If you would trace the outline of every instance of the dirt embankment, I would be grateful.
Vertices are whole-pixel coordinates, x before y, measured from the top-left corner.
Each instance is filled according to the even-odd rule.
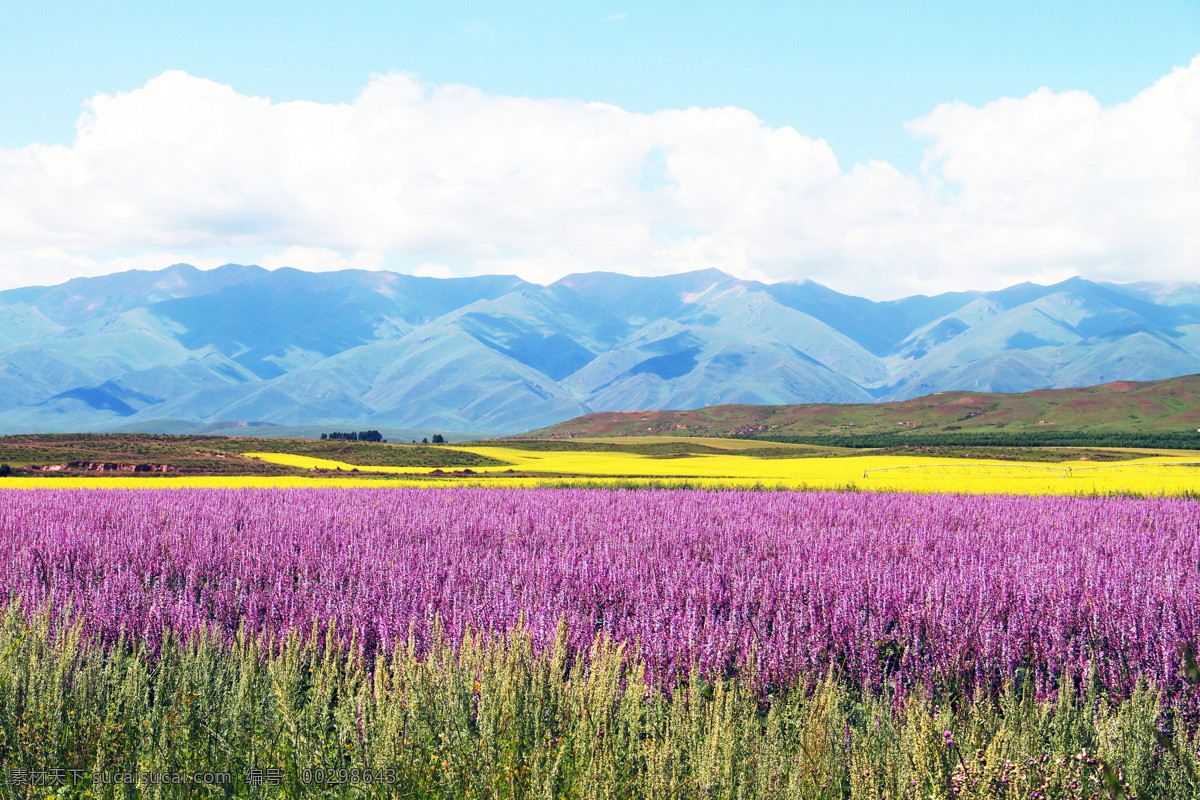
[[[92,472],[119,472],[142,473],[166,473],[171,471],[171,466],[164,464],[134,464],[107,462],[73,461],[60,464],[40,465],[31,465],[27,468],[32,471],[49,472],[79,471]]]

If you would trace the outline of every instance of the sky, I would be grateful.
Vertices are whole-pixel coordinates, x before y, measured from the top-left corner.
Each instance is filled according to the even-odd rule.
[[[649,275],[712,267],[759,281],[807,280],[876,299],[1064,279],[1184,281],[1200,276],[1200,3],[1164,0],[985,4],[954,2],[635,3],[447,2],[49,2],[0,4],[0,289],[181,262],[208,268],[230,262],[315,269],[383,269],[438,276],[509,272],[545,284],[573,272],[600,270]]]

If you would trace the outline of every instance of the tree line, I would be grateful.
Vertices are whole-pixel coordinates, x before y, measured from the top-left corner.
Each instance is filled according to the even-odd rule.
[[[354,432],[333,432],[320,434],[320,440],[331,440],[365,442],[386,442],[379,431],[374,430]],[[432,444],[444,444],[444,437],[440,434],[434,434],[432,438]],[[422,444],[430,444],[429,438],[422,438]]]
[[[1032,431],[1007,433],[995,432],[932,434],[893,433],[846,435],[778,436],[738,436],[734,438],[762,441],[854,448],[882,448],[903,446],[1036,447],[1127,447],[1200,450],[1200,431],[1135,432]]]
[[[379,431],[375,430],[368,430],[357,432],[342,432],[320,433],[320,440],[338,440],[368,442],[386,442]]]

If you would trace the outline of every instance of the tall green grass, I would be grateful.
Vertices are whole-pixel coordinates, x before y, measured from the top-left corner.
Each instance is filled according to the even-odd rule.
[[[639,655],[601,637],[587,653],[568,652],[564,627],[554,648],[538,654],[526,632],[468,636],[457,650],[440,636],[424,658],[405,646],[369,665],[337,634],[264,641],[241,635],[232,644],[203,636],[186,643],[167,641],[153,657],[129,641],[107,647],[43,615],[30,621],[13,609],[0,627],[0,755],[7,791],[16,797],[209,797],[584,798],[839,798],[1200,798],[1193,732],[1161,712],[1158,692],[1145,687],[1117,704],[1094,691],[1043,703],[1016,689],[994,697],[930,697],[915,692],[902,702],[863,694],[831,674],[805,685],[765,692],[740,678],[705,683],[694,677],[666,692],[648,686]],[[94,779],[98,774],[229,772],[229,785],[117,785]],[[53,769],[78,771],[58,786],[31,786],[20,778]],[[381,772],[382,782],[353,781],[353,770]],[[312,781],[343,769],[346,782],[318,785]]]

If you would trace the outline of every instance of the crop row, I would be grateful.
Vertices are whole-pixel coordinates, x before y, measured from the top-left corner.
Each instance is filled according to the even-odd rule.
[[[334,627],[370,655],[410,641],[419,651],[439,624],[453,637],[465,630],[528,628],[538,642],[549,643],[561,618],[572,646],[582,653],[600,632],[635,645],[655,681],[671,684],[696,668],[710,676],[730,676],[752,664],[764,685],[795,684],[836,669],[843,679],[876,692],[922,685],[938,693],[998,689],[1009,682],[1031,680],[1038,696],[1050,696],[1062,682],[1096,682],[1113,697],[1128,696],[1141,678],[1162,687],[1170,701],[1183,698],[1179,648],[1200,640],[1200,503],[1160,499],[675,491],[300,489],[296,490],[63,491],[9,492],[0,495],[0,583],[10,598],[82,619],[84,630],[110,643],[125,635],[157,647],[166,637],[186,639],[203,629],[232,640],[239,628],[269,636]]]

